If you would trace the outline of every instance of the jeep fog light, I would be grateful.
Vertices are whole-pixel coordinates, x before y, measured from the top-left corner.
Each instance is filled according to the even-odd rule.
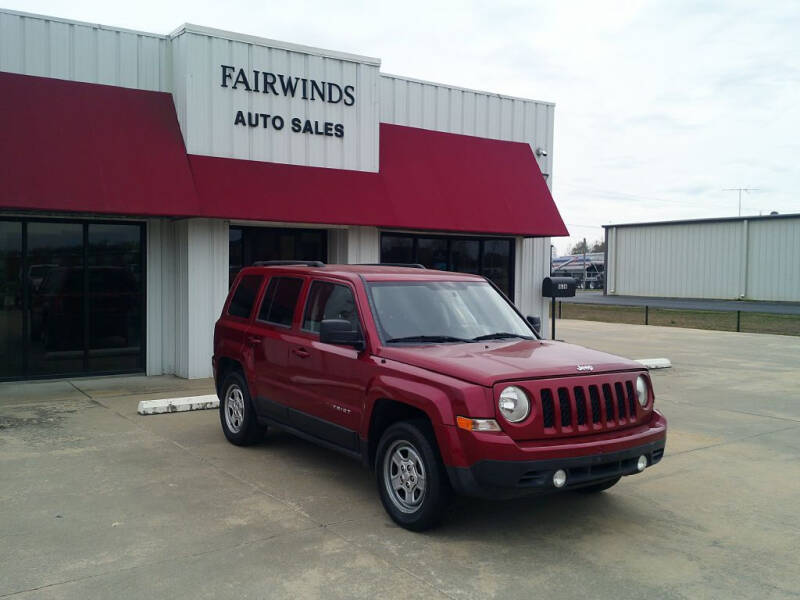
[[[642,472],[647,466],[648,462],[647,457],[644,455],[640,455],[640,456],[637,461],[637,468],[638,472]]]
[[[514,386],[509,386],[502,390],[498,400],[498,406],[499,410],[506,420],[512,423],[516,423],[522,421],[529,415],[530,409],[530,402],[526,394],[521,388]]]
[[[644,376],[640,375],[637,379],[636,384],[636,391],[638,402],[643,409],[647,404],[648,400],[648,393],[647,384],[646,380]]]
[[[553,483],[554,487],[558,488],[562,488],[566,484],[567,474],[563,469],[559,469],[554,473],[553,478]]]

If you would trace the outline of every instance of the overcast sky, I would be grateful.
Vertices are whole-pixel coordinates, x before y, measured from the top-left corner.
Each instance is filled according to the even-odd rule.
[[[599,239],[605,223],[727,216],[736,216],[738,195],[723,188],[759,188],[742,197],[742,214],[800,212],[800,8],[797,0],[742,1],[578,2],[560,1],[414,2],[252,1],[248,0],[202,1],[2,0],[7,8],[166,34],[186,22],[381,58],[384,72],[556,103],[553,195],[573,238],[554,240],[560,252],[577,238]]]

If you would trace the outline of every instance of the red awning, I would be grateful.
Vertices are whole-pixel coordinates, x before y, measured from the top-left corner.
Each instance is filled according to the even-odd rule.
[[[197,200],[171,94],[5,73],[0,73],[0,207],[30,210],[93,212],[109,214],[152,215],[169,214],[174,206],[179,213],[187,214],[196,209]]]
[[[380,124],[380,170],[378,174],[190,155],[189,159],[201,205],[222,217],[297,222],[363,225],[397,228],[542,236],[568,235],[529,145],[385,124]]]
[[[384,124],[380,126],[380,173],[370,173],[191,155],[187,157],[170,94],[0,73],[0,204],[2,208],[153,216],[204,217],[306,223],[364,225],[396,228],[541,236],[568,235],[529,145]]]

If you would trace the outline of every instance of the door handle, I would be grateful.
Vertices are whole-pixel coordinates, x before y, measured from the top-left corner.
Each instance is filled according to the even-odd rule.
[[[292,353],[296,355],[297,357],[302,358],[307,358],[311,355],[310,354],[305,348],[294,348],[296,349],[292,349]]]
[[[262,338],[257,336],[248,336],[247,341],[252,345],[257,345],[261,343],[262,342]]]

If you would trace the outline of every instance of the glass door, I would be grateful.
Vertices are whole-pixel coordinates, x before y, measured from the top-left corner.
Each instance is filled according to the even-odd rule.
[[[59,220],[21,220],[0,220],[0,379],[7,379],[141,371],[144,367],[144,225],[128,223],[106,223]]]

